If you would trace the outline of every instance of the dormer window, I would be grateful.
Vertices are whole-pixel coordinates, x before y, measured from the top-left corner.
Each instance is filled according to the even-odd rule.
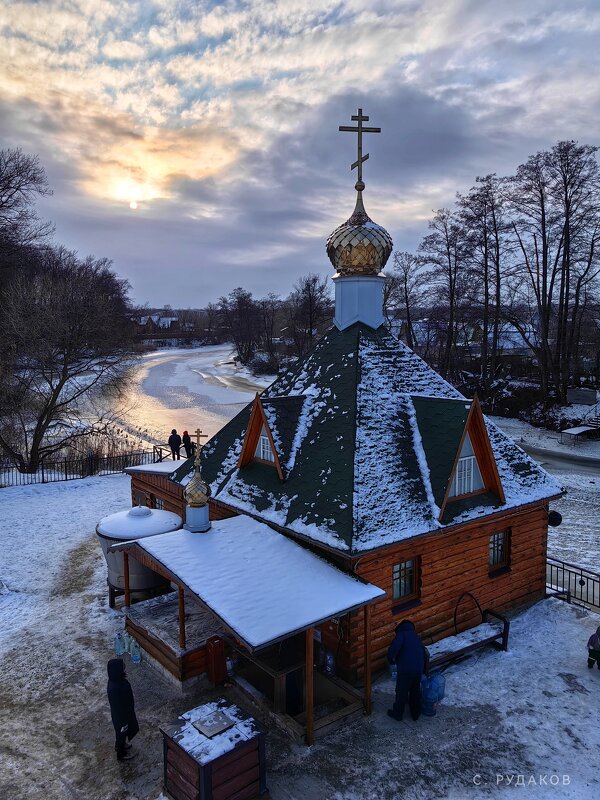
[[[484,485],[477,461],[473,451],[472,444],[468,433],[465,438],[457,466],[449,497],[459,497],[475,493],[481,491],[484,487]]]
[[[275,459],[267,431],[263,425],[259,438],[258,445],[256,451],[256,458],[262,461],[267,461],[275,464]]]

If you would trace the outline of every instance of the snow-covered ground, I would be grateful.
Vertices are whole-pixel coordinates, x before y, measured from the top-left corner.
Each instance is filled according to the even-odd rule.
[[[558,528],[549,528],[548,539],[548,553],[555,558],[578,565],[600,574],[600,440],[582,442],[578,444],[561,444],[557,433],[538,429],[524,422],[494,416],[493,422],[525,449],[543,466],[556,477],[565,490],[565,495],[551,506],[563,515],[563,522]]]
[[[154,444],[165,444],[173,427],[180,433],[186,429],[191,432],[198,427],[211,436],[248,403],[256,393],[273,381],[274,376],[255,377],[247,369],[235,366],[231,345],[216,345],[192,349],[171,349],[152,352],[142,357],[141,364],[135,369],[132,388],[123,404],[127,410],[123,414],[123,425],[134,432],[141,431],[144,439]]]
[[[564,456],[577,459],[600,459],[600,439],[581,439],[576,442],[565,436],[561,443],[561,433],[538,428],[518,419],[488,416],[493,422],[525,449],[532,452],[539,451],[546,451],[559,457]]]
[[[145,661],[137,667],[128,664],[142,728],[134,744],[139,754],[133,762],[119,765],[114,758],[113,735],[106,699],[106,661],[112,656],[112,636],[123,624],[121,612],[108,609],[105,564],[93,530],[101,517],[130,506],[130,478],[106,475],[71,482],[0,489],[0,726],[2,730],[0,798],[27,800],[66,798],[94,800],[155,800],[161,795],[162,745],[157,726],[218,695],[201,684],[181,692]],[[510,652],[485,651],[446,671],[446,697],[436,717],[397,723],[384,714],[394,695],[391,681],[385,677],[375,684],[374,714],[345,727],[310,748],[295,745],[272,729],[267,739],[268,783],[272,800],[416,800],[440,797],[478,800],[515,791],[525,798],[555,797],[582,800],[596,796],[600,787],[596,760],[600,739],[596,700],[600,687],[600,670],[587,670],[585,644],[600,617],[555,600],[543,601],[512,621]],[[171,428],[193,430],[198,424],[210,435],[246,403],[260,386],[229,363],[229,347],[150,354],[141,365],[132,399],[130,425],[147,427],[156,441],[164,442]],[[497,419],[497,423],[527,449],[538,448],[568,492],[555,506],[564,516],[563,526],[550,530],[549,549],[554,556],[600,571],[600,471],[596,462],[564,461],[564,454],[600,458],[600,443],[559,446],[557,434],[545,433],[517,421]]]
[[[59,484],[1,490],[0,571],[7,588],[0,598],[0,724],[3,734],[0,798],[27,800],[85,797],[89,800],[155,800],[160,796],[162,779],[162,746],[158,725],[203,702],[216,698],[216,693],[200,683],[182,693],[145,661],[138,667],[128,664],[142,730],[134,744],[139,754],[133,762],[119,765],[114,758],[112,731],[105,695],[105,663],[111,655],[113,633],[122,626],[121,613],[108,609],[104,561],[94,535],[94,525],[103,516],[129,505],[129,478],[110,475]],[[597,795],[600,784],[595,755],[600,745],[596,698],[600,689],[600,671],[586,669],[586,641],[600,617],[555,600],[543,601],[512,621],[510,652],[485,651],[446,671],[446,697],[436,717],[397,723],[384,713],[392,703],[393,685],[386,676],[375,684],[373,716],[359,719],[309,748],[293,744],[273,729],[268,735],[268,784],[273,800],[396,800],[443,797],[481,799],[513,791],[519,779],[523,797],[589,798]],[[231,701],[245,703],[229,690],[224,690]],[[540,775],[549,783],[540,787]]]

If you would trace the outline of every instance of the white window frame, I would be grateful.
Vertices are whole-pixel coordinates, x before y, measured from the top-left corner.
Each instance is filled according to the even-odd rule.
[[[263,431],[260,433],[256,456],[261,460],[275,463],[275,458],[268,435],[263,427]]]
[[[473,493],[474,476],[475,472],[476,458],[474,455],[459,457],[454,480],[454,496],[460,496]]]

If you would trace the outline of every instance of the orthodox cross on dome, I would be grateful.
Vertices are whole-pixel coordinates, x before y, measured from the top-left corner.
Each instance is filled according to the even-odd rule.
[[[358,192],[362,191],[365,187],[362,177],[362,163],[369,159],[369,153],[363,156],[362,151],[362,137],[363,133],[381,133],[381,127],[364,127],[363,122],[369,122],[369,116],[363,114],[360,107],[357,115],[352,115],[351,119],[359,124],[355,126],[339,126],[339,131],[344,132],[350,132],[357,133],[358,157],[357,161],[351,165],[351,170],[358,168],[358,179],[355,187]]]
[[[195,432],[196,436],[197,449],[196,452],[196,462],[198,462],[199,464],[200,458],[201,445],[200,438],[208,438],[208,435],[202,433],[202,430],[198,427]]]

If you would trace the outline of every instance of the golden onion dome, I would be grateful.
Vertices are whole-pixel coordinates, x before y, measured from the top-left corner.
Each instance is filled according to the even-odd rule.
[[[199,460],[197,460],[194,475],[184,489],[184,496],[187,504],[191,507],[202,507],[206,506],[209,497],[211,493],[210,487],[203,479],[200,472]]]
[[[365,210],[362,199],[362,192],[358,187],[362,185],[357,182],[358,195],[356,204],[353,214],[345,223],[334,230],[328,238],[326,246],[327,254],[338,274],[342,276],[361,275],[376,275],[383,269],[393,249],[393,241],[387,230],[370,219]]]

